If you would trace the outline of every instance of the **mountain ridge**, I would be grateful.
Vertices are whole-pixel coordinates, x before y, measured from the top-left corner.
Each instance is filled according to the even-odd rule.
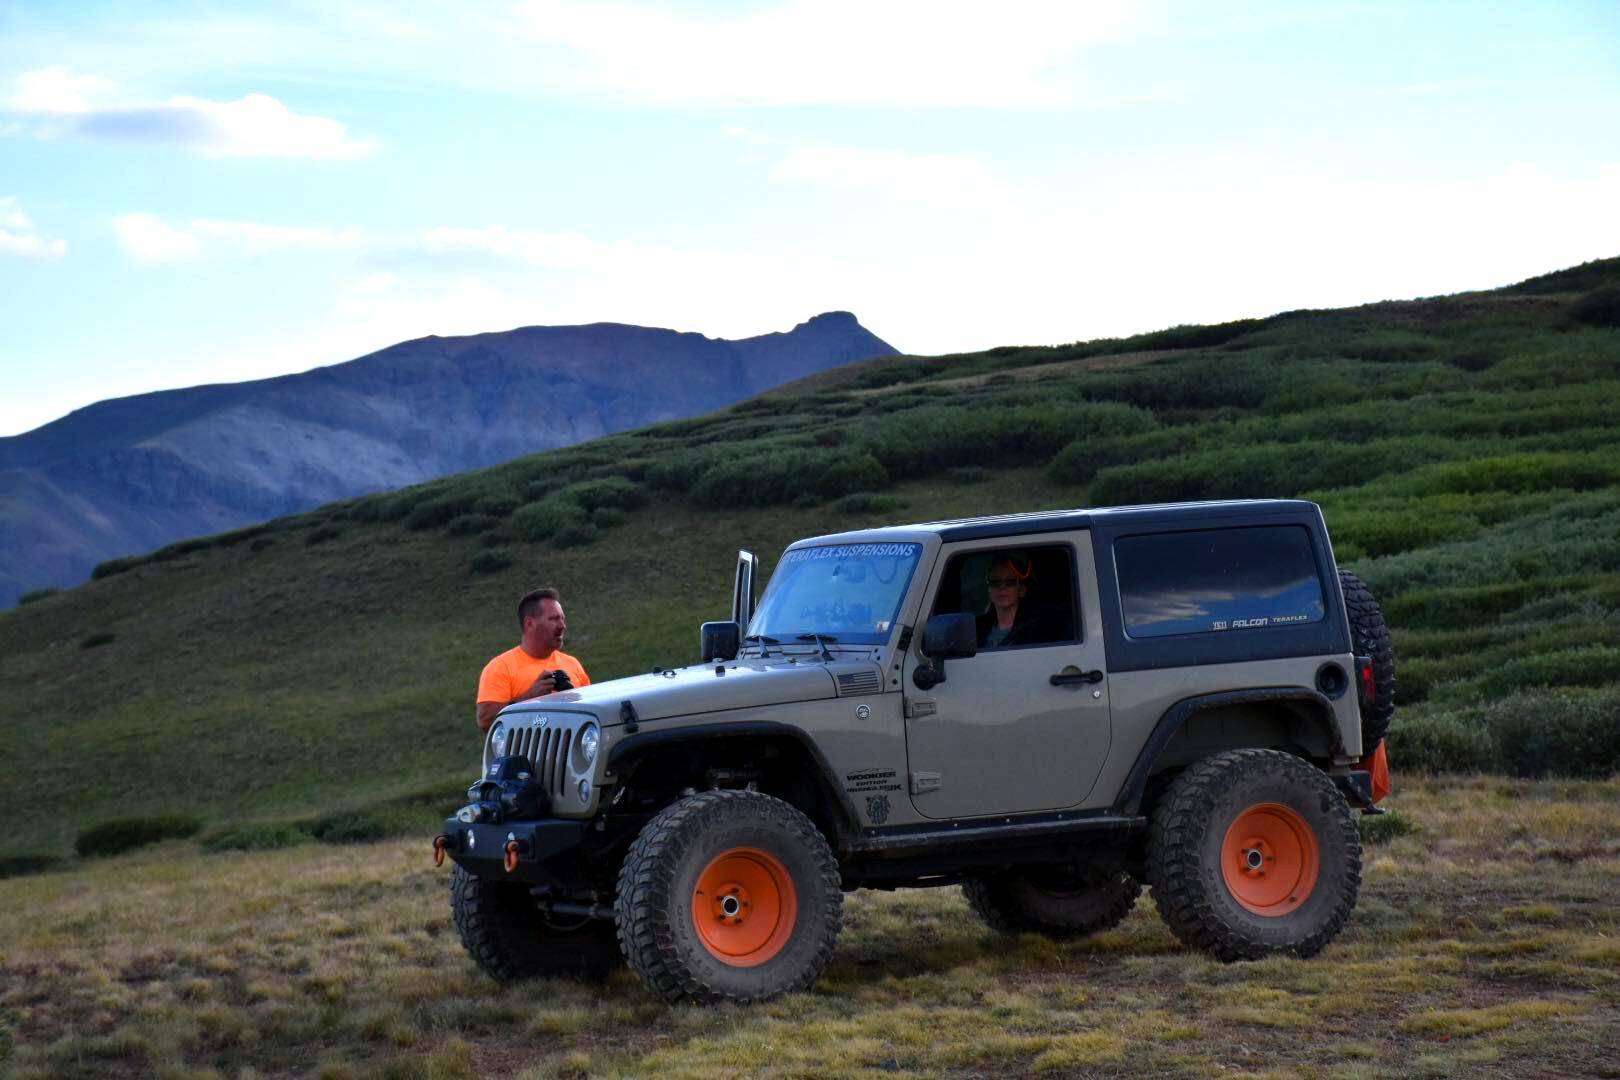
[[[97,402],[21,435],[0,439],[0,607],[8,607],[30,588],[81,582],[97,563],[191,536],[242,526],[355,495],[391,489],[652,423],[705,413],[768,389],[849,362],[897,353],[847,311],[818,314],[787,331],[735,339],[609,322],[411,339],[339,364],[248,382],[207,384]]]

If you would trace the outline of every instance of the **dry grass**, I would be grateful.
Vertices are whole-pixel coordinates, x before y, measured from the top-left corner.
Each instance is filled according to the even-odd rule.
[[[1404,784],[1395,801],[1423,830],[1369,848],[1367,884],[1351,927],[1322,957],[1224,966],[1176,944],[1145,899],[1120,929],[1079,943],[999,939],[974,922],[957,890],[852,896],[837,958],[814,991],[751,1009],[665,1009],[625,971],[600,985],[548,981],[501,989],[465,958],[449,924],[445,880],[419,842],[200,857],[182,843],[61,873],[0,882],[0,1058],[15,1076],[244,1076],[409,1077],[1109,1075],[1370,1077],[1392,1075],[1620,1076],[1620,783],[1532,783],[1482,778]]]

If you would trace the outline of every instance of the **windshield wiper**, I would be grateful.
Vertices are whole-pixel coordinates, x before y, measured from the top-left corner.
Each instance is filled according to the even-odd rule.
[[[765,635],[748,635],[743,638],[744,643],[758,643],[761,648],[761,658],[765,657],[768,653],[768,647],[772,645],[780,645],[781,643],[778,639]]]
[[[821,648],[823,661],[832,662],[835,658],[827,647],[826,642],[837,642],[837,637],[816,633],[797,634],[797,641],[813,641]]]

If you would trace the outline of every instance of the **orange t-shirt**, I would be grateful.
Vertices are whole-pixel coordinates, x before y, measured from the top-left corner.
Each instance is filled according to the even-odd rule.
[[[480,676],[476,702],[509,703],[528,690],[542,674],[560,669],[567,672],[575,689],[590,685],[590,679],[577,659],[559,650],[543,659],[534,658],[518,646],[491,658]]]

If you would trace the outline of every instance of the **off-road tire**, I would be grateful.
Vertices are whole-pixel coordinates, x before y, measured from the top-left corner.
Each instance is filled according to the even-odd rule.
[[[1377,693],[1371,706],[1362,709],[1362,742],[1364,755],[1371,755],[1386,735],[1393,717],[1396,673],[1394,648],[1387,624],[1380,607],[1363,582],[1351,571],[1340,569],[1338,573],[1350,626],[1354,654],[1372,658]]]
[[[802,812],[780,799],[753,791],[717,790],[690,796],[667,807],[648,822],[629,849],[619,875],[615,911],[619,943],[626,959],[648,988],[667,1003],[754,1002],[811,986],[829,962],[841,926],[843,897],[839,869],[825,838]],[[785,875],[795,912],[776,916],[778,951],[745,957],[753,966],[739,966],[724,959],[706,943],[695,920],[703,911],[697,887],[725,858],[736,852],[754,853]]]
[[[457,865],[451,877],[451,903],[455,924],[464,948],[481,969],[502,983],[549,976],[600,977],[622,963],[611,922],[602,919],[590,920],[570,928],[558,929],[548,924],[529,891],[529,886],[519,882],[492,881],[474,875]]]
[[[962,886],[972,911],[991,928],[1003,934],[1037,933],[1056,939],[1075,939],[1115,927],[1129,915],[1142,889],[1139,881],[1123,869],[1076,876],[1022,872],[970,878]]]
[[[1326,775],[1306,761],[1279,750],[1244,749],[1224,752],[1196,763],[1179,775],[1155,810],[1149,828],[1147,870],[1154,900],[1166,924],[1182,943],[1208,951],[1222,961],[1253,959],[1280,952],[1306,957],[1316,954],[1341,930],[1355,904],[1361,880],[1361,849],[1358,831],[1349,806]],[[1241,904],[1228,885],[1223,851],[1235,822],[1264,808],[1279,805],[1298,818],[1314,840],[1318,864],[1314,881],[1295,908],[1280,914],[1258,914]]]

